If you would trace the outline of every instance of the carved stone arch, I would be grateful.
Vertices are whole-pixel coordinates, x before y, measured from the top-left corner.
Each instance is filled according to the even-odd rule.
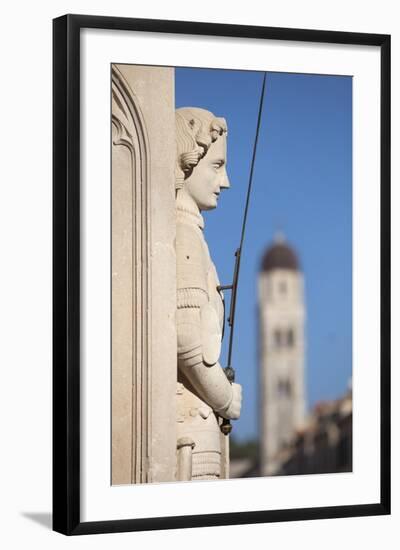
[[[151,329],[150,256],[150,193],[149,189],[150,167],[150,152],[145,120],[134,92],[128,84],[120,70],[114,65],[112,69],[112,306],[112,484],[144,483],[149,481],[149,465],[151,461],[151,364],[150,333]]]

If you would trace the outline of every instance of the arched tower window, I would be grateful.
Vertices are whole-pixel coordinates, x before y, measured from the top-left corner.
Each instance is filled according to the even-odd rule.
[[[274,347],[278,349],[286,347],[291,348],[294,346],[295,340],[294,332],[293,328],[285,330],[286,329],[275,329],[273,335]]]
[[[280,329],[276,329],[274,332],[274,345],[276,348],[280,348],[282,346],[283,340],[282,336],[283,336],[282,332]]]
[[[290,381],[286,379],[281,379],[278,381],[278,385],[277,389],[279,397],[290,398],[292,393],[292,389]]]

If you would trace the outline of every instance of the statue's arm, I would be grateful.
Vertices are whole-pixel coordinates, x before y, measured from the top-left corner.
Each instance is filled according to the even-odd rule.
[[[178,366],[182,374],[190,383],[196,394],[223,418],[236,419],[240,416],[241,400],[241,386],[237,384],[230,384],[219,362],[220,334],[216,332],[216,328],[209,313],[207,315],[207,296],[200,290],[191,289],[191,307],[180,307],[177,311],[178,349]]]
[[[239,417],[241,402],[241,387],[228,381],[222,368],[219,363],[221,344],[221,328],[217,313],[210,303],[208,292],[207,271],[210,261],[201,236],[196,229],[188,225],[178,223],[176,240],[177,260],[177,325],[178,347],[178,367],[182,376],[188,381],[194,392],[216,412],[226,418],[235,419]]]

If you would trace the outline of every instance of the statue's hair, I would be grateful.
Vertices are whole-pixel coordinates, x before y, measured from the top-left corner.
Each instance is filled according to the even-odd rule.
[[[176,124],[176,139],[177,151],[176,174],[176,189],[182,188],[185,180],[189,177],[195,167],[203,156],[205,156],[211,144],[217,140],[220,135],[227,134],[227,127],[225,119],[217,117],[212,113],[204,109],[191,107],[177,109],[175,114]]]

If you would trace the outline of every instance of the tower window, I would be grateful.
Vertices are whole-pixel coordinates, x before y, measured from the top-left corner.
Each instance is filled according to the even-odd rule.
[[[274,342],[274,346],[277,348],[281,348],[286,346],[290,348],[294,346],[294,330],[291,328],[287,330],[283,329],[276,329],[273,336]]]
[[[289,380],[284,380],[280,379],[278,383],[278,395],[281,397],[285,397],[289,398],[290,397],[292,392],[291,389],[291,385]]]
[[[293,347],[294,343],[294,332],[292,328],[287,331],[287,344],[289,347]]]
[[[274,333],[274,343],[275,347],[280,348],[282,344],[282,333],[278,328]]]

